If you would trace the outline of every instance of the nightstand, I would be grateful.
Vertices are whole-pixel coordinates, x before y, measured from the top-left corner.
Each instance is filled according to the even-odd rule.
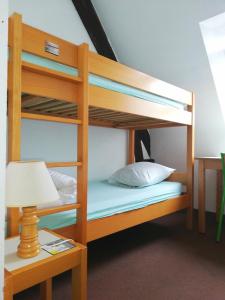
[[[42,249],[37,257],[26,259],[19,258],[16,253],[19,240],[19,236],[10,238],[5,240],[5,279],[6,283],[5,290],[5,299],[13,299],[13,295],[37,284],[41,284],[41,300],[52,300],[52,277],[71,269],[72,271],[72,299],[86,300],[87,294],[87,251],[86,247],[74,241],[75,247],[55,255],[52,255]],[[54,241],[60,238],[66,239],[65,238],[49,230],[39,230],[39,240],[41,245]],[[7,282],[10,282],[9,287],[7,289]]]

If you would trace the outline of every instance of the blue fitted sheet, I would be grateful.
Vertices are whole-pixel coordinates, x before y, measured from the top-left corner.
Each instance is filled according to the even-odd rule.
[[[92,85],[98,86],[103,88],[121,93],[128,95],[148,101],[153,102],[164,105],[169,106],[175,107],[175,108],[184,110],[187,106],[174,100],[155,95],[149,92],[145,92],[145,91],[122,84],[103,77],[92,74],[89,74],[89,83]],[[75,68],[44,58],[26,52],[22,52],[22,60],[27,62],[61,72],[74,76],[78,76],[79,74],[78,70]]]
[[[92,220],[110,216],[121,213],[145,207],[151,204],[174,198],[182,193],[182,184],[177,182],[171,182],[165,181],[155,185],[142,188],[130,188],[123,186],[109,184],[107,181],[91,181],[88,186],[88,220]],[[59,228],[71,225],[77,222],[75,216],[77,211],[71,210],[42,217],[39,224],[41,228],[47,227],[51,229]]]

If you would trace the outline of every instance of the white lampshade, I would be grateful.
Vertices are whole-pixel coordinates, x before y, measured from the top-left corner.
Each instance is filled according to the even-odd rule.
[[[59,195],[44,162],[38,161],[18,161],[14,162],[10,162],[7,167],[6,172],[6,207],[22,207],[35,206],[55,201],[59,199]]]

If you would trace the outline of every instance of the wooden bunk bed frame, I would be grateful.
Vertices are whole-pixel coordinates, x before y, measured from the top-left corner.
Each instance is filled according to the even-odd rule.
[[[187,209],[187,227],[192,228],[193,188],[194,108],[194,95],[191,93],[101,56],[88,50],[88,45],[84,44],[78,46],[36,29],[22,23],[22,15],[14,14],[9,21],[9,67],[8,90],[8,135],[9,147],[8,153],[9,161],[20,160],[21,142],[21,118],[74,124],[78,126],[78,141],[77,162],[47,162],[47,167],[77,167],[77,203],[54,208],[37,210],[38,215],[42,216],[66,210],[77,209],[77,224],[56,230],[56,232],[75,239],[84,244],[88,242],[122,230],[180,210]],[[88,171],[88,124],[116,128],[122,128],[129,131],[128,163],[134,162],[134,135],[135,129],[181,126],[187,126],[187,168],[186,173],[174,173],[169,180],[183,182],[187,187],[186,193],[172,199],[158,203],[139,209],[87,222],[87,193]],[[138,99],[134,97],[92,85],[88,81],[89,72],[132,87],[181,102],[187,105],[187,110],[180,110],[172,107]],[[27,62],[22,60],[22,51],[42,57],[78,69],[79,75],[75,76]],[[8,213],[8,235],[18,234],[20,213],[18,208],[9,208]],[[45,45],[46,41],[59,45],[60,54],[57,56],[45,51]]]

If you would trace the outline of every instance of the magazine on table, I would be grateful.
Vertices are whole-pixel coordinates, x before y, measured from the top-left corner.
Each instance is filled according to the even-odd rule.
[[[53,255],[66,251],[75,247],[76,247],[75,244],[73,244],[71,239],[58,239],[54,241],[41,246],[42,249]]]

